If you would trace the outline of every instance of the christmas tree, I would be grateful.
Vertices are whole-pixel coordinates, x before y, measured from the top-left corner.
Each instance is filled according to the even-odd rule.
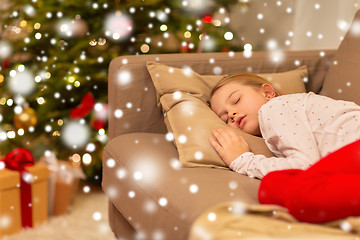
[[[8,6],[1,11],[0,68],[0,153],[4,155],[18,147],[30,148],[36,159],[51,151],[60,159],[76,162],[82,165],[89,180],[101,182],[101,160],[102,150],[107,141],[107,115],[113,113],[107,111],[107,71],[110,61],[114,58],[121,55],[198,52],[239,51],[243,47],[235,43],[234,35],[227,26],[229,8],[235,4],[239,4],[238,0],[224,0],[220,1],[204,0],[142,0],[126,1],[86,0],[82,1],[72,0],[18,0],[5,2]]]

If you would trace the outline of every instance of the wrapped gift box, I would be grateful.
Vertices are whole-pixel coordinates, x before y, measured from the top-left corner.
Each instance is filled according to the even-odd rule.
[[[13,171],[6,169],[2,169],[0,172],[0,238],[6,235],[9,235],[20,231],[21,227],[21,218],[20,195],[20,176],[19,172]]]
[[[0,178],[0,205],[1,209],[0,216],[0,234],[8,235],[19,230],[18,225],[25,227],[35,227],[47,220],[48,212],[48,182],[49,172],[46,165],[36,164],[32,155],[31,151],[24,148],[16,148],[5,156],[0,162],[0,167],[1,171]],[[15,230],[9,229],[14,227]]]
[[[40,164],[36,164],[31,167],[26,167],[26,168],[32,176],[31,186],[32,202],[32,222],[33,228],[44,222],[48,219],[48,182],[49,172],[47,166]]]
[[[76,164],[69,162],[58,160],[54,153],[50,153],[50,154],[41,158],[39,162],[47,166],[50,172],[49,180],[48,195],[48,210],[49,216],[56,216],[61,215],[66,213],[70,210],[72,202],[78,190],[80,179],[85,179],[85,175],[82,170],[80,164]]]
[[[71,177],[70,176],[67,180],[60,176],[57,176],[56,183],[54,198],[54,202],[53,213],[56,216],[61,215],[66,213],[70,210],[71,204],[74,198],[74,197],[79,185],[79,178]]]
[[[18,232],[22,226],[22,222],[25,216],[22,215],[21,202],[21,187],[20,172],[6,169],[2,169],[0,172],[0,237]],[[31,185],[31,208],[31,226],[35,227],[46,221],[48,217],[48,177],[49,173],[46,166],[40,164],[36,164],[33,166],[25,168],[30,174],[29,182]]]

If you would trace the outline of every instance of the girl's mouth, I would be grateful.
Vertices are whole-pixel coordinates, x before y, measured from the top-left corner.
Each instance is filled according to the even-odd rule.
[[[241,117],[240,116],[237,120],[237,123],[240,129],[242,128],[245,122],[246,115],[245,115]]]

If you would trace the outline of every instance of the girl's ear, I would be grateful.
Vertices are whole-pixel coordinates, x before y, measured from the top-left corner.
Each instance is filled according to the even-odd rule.
[[[274,89],[270,84],[264,83],[261,88],[263,92],[266,99],[269,100],[275,97],[276,97],[276,93]]]

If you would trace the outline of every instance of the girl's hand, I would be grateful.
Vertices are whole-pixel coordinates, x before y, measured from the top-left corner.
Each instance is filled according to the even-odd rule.
[[[232,129],[215,129],[211,131],[215,138],[209,138],[210,143],[219,155],[223,162],[228,166],[238,157],[242,154],[250,151],[249,145],[242,136],[238,136]]]

